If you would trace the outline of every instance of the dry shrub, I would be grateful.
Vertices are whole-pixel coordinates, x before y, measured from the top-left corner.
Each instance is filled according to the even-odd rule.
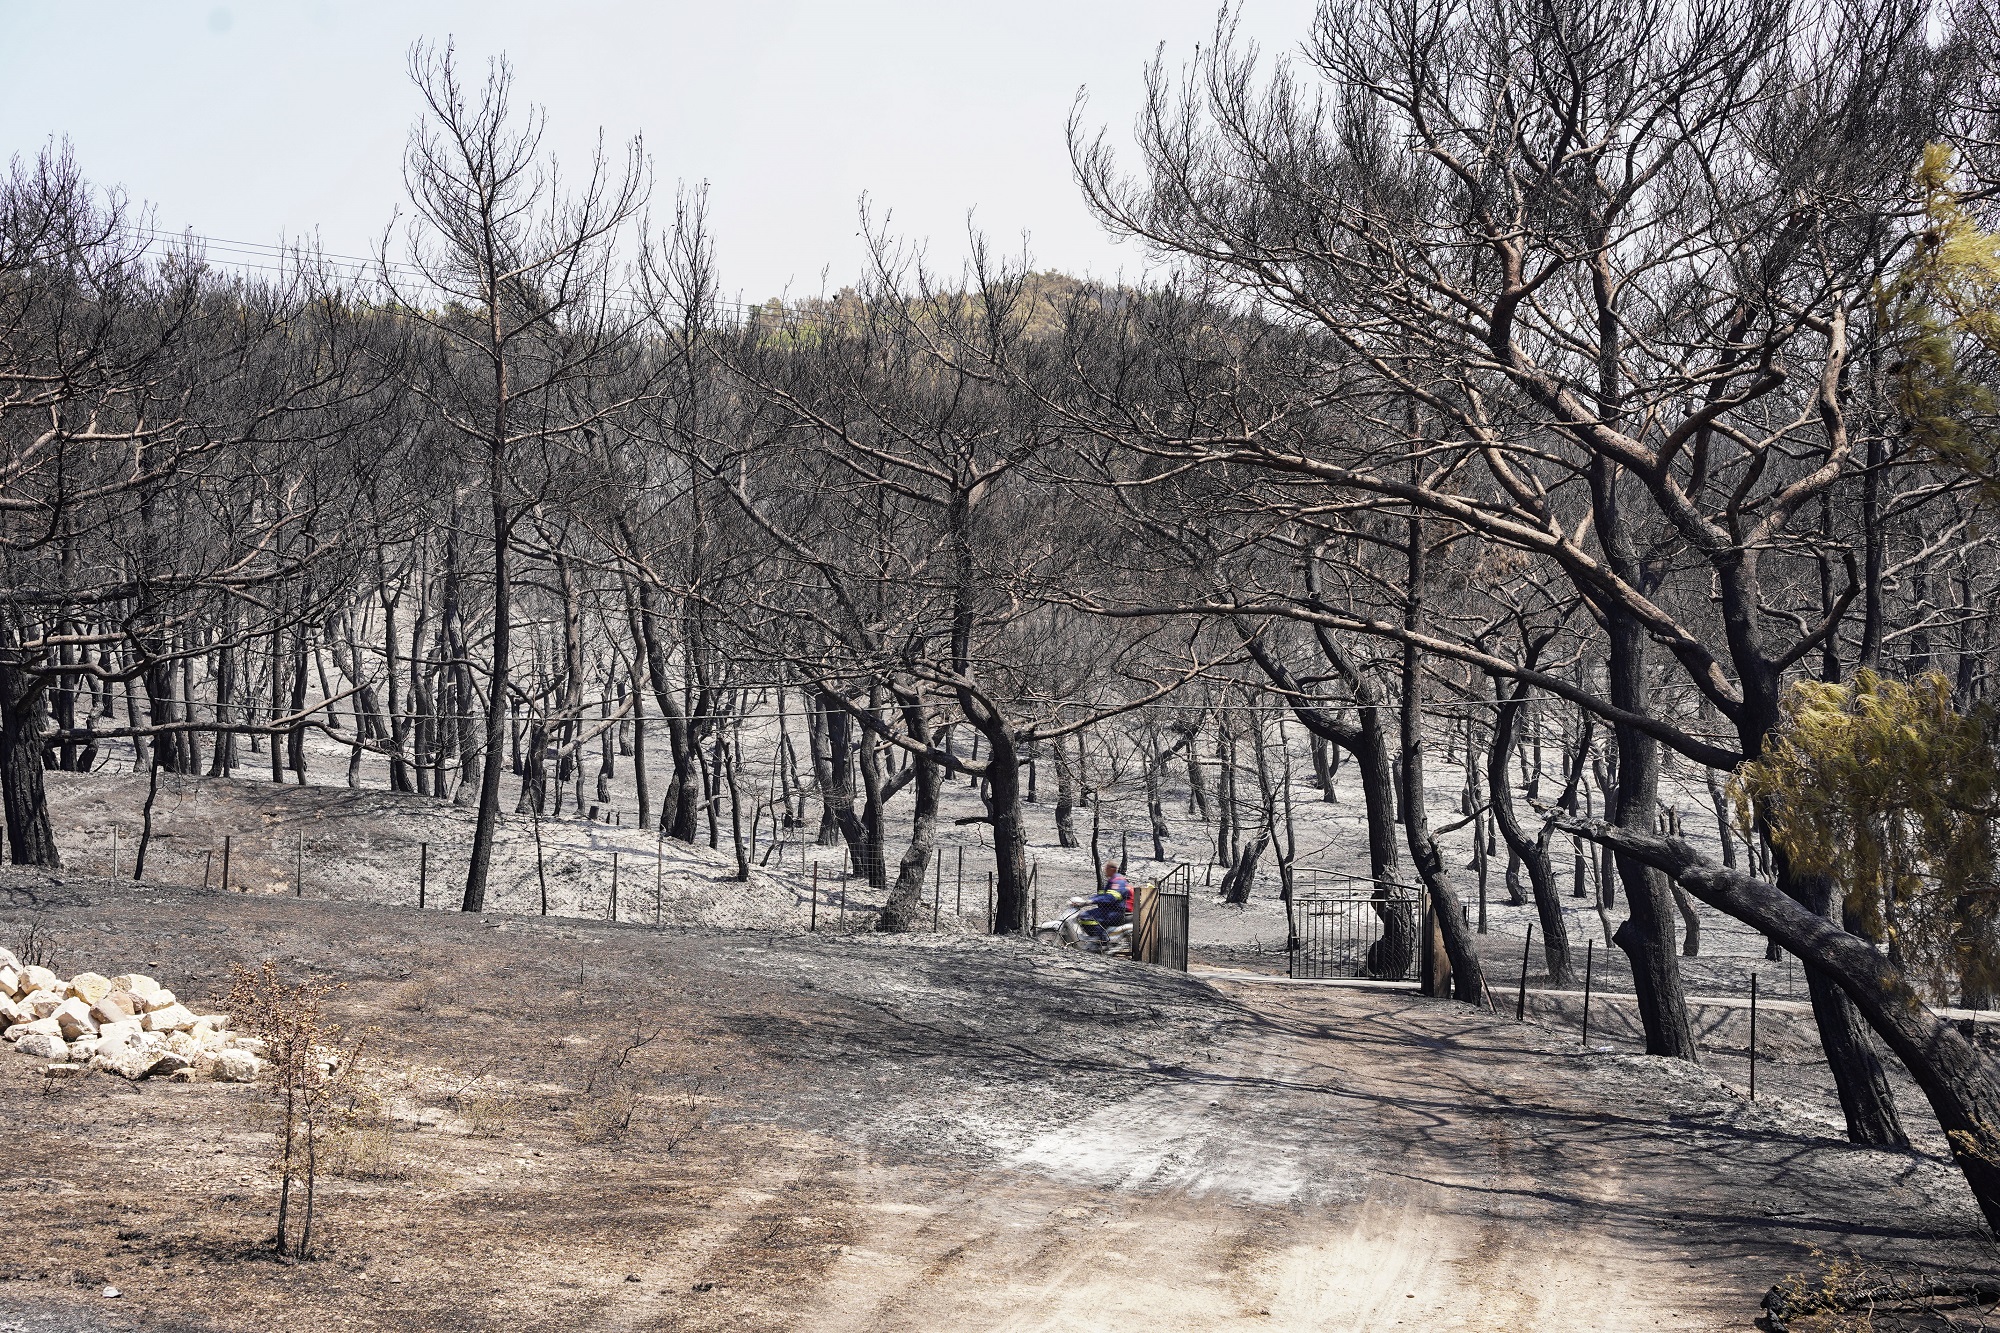
[[[332,1175],[351,1180],[366,1181],[397,1181],[410,1179],[413,1173],[406,1155],[402,1153],[389,1127],[375,1124],[358,1124],[354,1126],[334,1129],[327,1134],[320,1151],[322,1162],[321,1169]]]
[[[408,1180],[413,1174],[409,1160],[399,1147],[387,1109],[387,1099],[371,1068],[357,1068],[348,1076],[347,1103],[343,1113],[330,1119],[324,1129],[320,1151],[321,1169],[341,1178],[368,1181]]]
[[[1813,1252],[1815,1263],[1811,1269],[1790,1275],[1775,1284],[1764,1300],[1768,1320],[1800,1333],[1865,1333],[1873,1326],[1867,1311],[1845,1311],[1843,1294],[1865,1279],[1866,1270],[1855,1260],[1830,1258],[1816,1248]]]
[[[39,1095],[44,1098],[57,1098],[65,1096],[84,1086],[87,1080],[95,1076],[95,1071],[85,1066],[77,1071],[54,1069],[45,1071],[39,1085]]]
[[[37,912],[17,934],[12,951],[24,967],[39,966],[55,971],[60,949],[56,937],[45,928],[41,913]]]
[[[586,1098],[573,1108],[571,1116],[572,1133],[580,1144],[604,1144],[622,1140],[629,1131],[633,1119],[639,1107],[641,1094],[636,1088],[620,1087],[598,1097]]]
[[[580,1143],[628,1142],[670,1153],[679,1150],[707,1121],[701,1098],[705,1079],[687,1048],[676,1042],[661,1040],[666,1028],[635,1026],[629,1036],[603,1038],[587,1068],[582,1094],[571,1106],[571,1130]]]
[[[1762,1326],[1776,1333],[1870,1333],[1874,1329],[1989,1328],[2000,1309],[2000,1274],[1939,1272],[1906,1265],[1885,1266],[1864,1259],[1831,1257],[1815,1247],[1812,1267],[1782,1279],[1764,1296]]]
[[[438,1100],[441,1105],[464,1118],[470,1136],[488,1138],[507,1137],[520,1123],[528,1106],[522,1094],[496,1087],[489,1080],[500,1059],[499,1055],[488,1059],[478,1070],[443,1094]]]
[[[523,1120],[530,1104],[522,1095],[492,1088],[481,1088],[460,1097],[454,1109],[465,1118],[470,1136],[486,1138],[511,1137]]]

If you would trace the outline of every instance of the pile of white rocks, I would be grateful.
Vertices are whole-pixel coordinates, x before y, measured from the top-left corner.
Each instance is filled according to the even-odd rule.
[[[51,1062],[46,1074],[57,1078],[99,1069],[134,1080],[151,1076],[183,1081],[253,1082],[261,1069],[262,1042],[232,1033],[227,1014],[197,1015],[151,977],[132,973],[111,977],[85,971],[65,980],[47,968],[22,964],[13,952],[0,947],[0,1036],[19,1053]]]

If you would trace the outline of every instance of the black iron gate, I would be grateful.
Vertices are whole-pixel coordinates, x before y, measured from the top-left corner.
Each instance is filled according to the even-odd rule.
[[[1139,885],[1136,895],[1133,937],[1133,957],[1138,960],[1185,971],[1188,965],[1189,929],[1189,908],[1192,883],[1192,866],[1183,863],[1153,883]]]
[[[1288,958],[1288,976],[1306,979],[1365,979],[1399,981],[1415,978],[1419,959],[1420,921],[1419,901],[1414,891],[1401,886],[1382,886],[1370,889],[1318,891],[1297,896],[1293,904],[1295,932]]]

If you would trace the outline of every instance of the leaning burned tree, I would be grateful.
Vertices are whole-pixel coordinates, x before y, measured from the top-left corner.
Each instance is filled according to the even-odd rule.
[[[1863,939],[1844,930],[1776,886],[1739,871],[1706,863],[1685,840],[1627,830],[1565,815],[1558,818],[1564,826],[1638,858],[1668,876],[1701,901],[1755,927],[1818,970],[1854,1004],[1902,1062],[1925,1095],[1990,1228],[2000,1234],[2000,1072],[1970,1038],[1931,1012],[1902,968]]]

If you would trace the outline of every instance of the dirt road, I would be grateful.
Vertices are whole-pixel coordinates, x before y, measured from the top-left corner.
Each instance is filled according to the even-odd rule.
[[[265,958],[347,979],[342,1016],[378,1028],[382,1123],[326,1187],[326,1259],[286,1268],[253,1256],[269,1219],[268,1141],[251,1091],[88,1078],[44,1094],[36,1061],[0,1053],[1,1326],[214,1330],[575,1328],[617,1330],[1549,1329],[1748,1328],[1764,1288],[1822,1251],[1975,1263],[1986,1250],[1961,1183],[1941,1160],[1853,1150],[1802,1110],[1744,1100],[1711,1074],[1640,1057],[1577,1054],[1571,1036],[1401,994],[1207,984],[1147,969],[983,940],[836,940],[763,932],[673,931],[66,882],[15,879],[0,881],[0,944],[38,913],[77,968],[151,968],[186,995],[217,990],[230,962]],[[603,1073],[630,1032],[665,1031],[629,1131],[605,1132]]]
[[[982,1181],[928,1181],[916,1173],[875,1171],[862,1191],[877,1211],[809,1326],[862,1329],[985,1328],[1024,1330],[1144,1328],[1364,1330],[1399,1326],[1477,1330],[1748,1327],[1763,1289],[1813,1250],[1936,1259],[1982,1251],[1961,1186],[1940,1162],[1859,1151],[1789,1123],[1783,1108],[1751,1110],[1719,1080],[1646,1058],[1585,1059],[1544,1050],[1538,1033],[1450,1007],[1383,993],[1246,989],[1257,1018],[1201,1060],[1161,1071],[1161,1082],[1029,1144]]]

